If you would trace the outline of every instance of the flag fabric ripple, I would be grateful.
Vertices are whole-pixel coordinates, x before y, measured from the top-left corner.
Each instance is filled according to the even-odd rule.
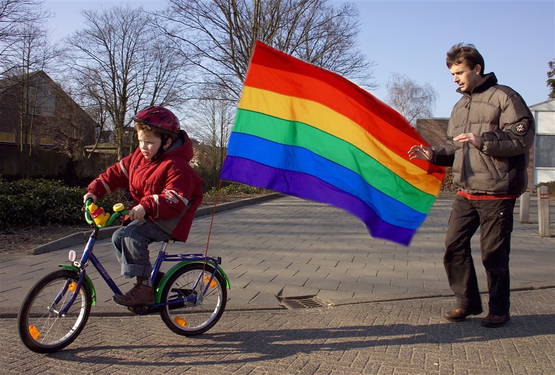
[[[439,191],[445,170],[421,160],[409,160],[407,152],[413,144],[427,144],[400,114],[348,80],[336,74],[307,63],[272,48],[260,42],[256,42],[244,85],[220,178],[270,189],[302,198],[330,204],[346,210],[363,221],[371,235],[408,246],[415,232],[425,219]]]

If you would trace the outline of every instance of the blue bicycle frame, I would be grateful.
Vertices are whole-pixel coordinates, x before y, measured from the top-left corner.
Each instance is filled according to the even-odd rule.
[[[70,299],[58,314],[65,315],[76,299],[80,290],[87,279],[86,268],[89,261],[90,261],[113,292],[117,295],[123,294],[119,288],[110,276],[98,258],[92,253],[98,236],[99,229],[95,228],[92,232],[86,244],[82,255],[80,261],[73,261],[73,266],[78,269],[79,275],[79,279]],[[201,254],[167,254],[166,249],[169,242],[165,241],[162,246],[155,261],[150,277],[150,281],[154,286],[155,279],[160,269],[163,262],[185,262],[185,264],[194,263],[212,263],[214,266],[214,270],[211,275],[202,294],[206,293],[210,284],[214,278],[216,272],[220,272],[226,281],[229,288],[229,280],[223,271],[218,265],[221,264],[221,258],[216,258],[205,256]],[[152,308],[157,308],[172,304],[188,302],[196,303],[197,298],[195,294],[184,298],[179,298],[163,303],[155,303],[148,306]],[[69,286],[69,281],[56,297],[55,302],[59,302],[62,297],[66,293]],[[194,286],[193,290],[196,289],[201,281],[200,275]],[[164,277],[169,278],[171,273]]]

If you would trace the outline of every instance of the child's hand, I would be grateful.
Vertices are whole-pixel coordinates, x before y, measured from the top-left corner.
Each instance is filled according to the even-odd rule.
[[[141,205],[139,204],[135,206],[130,210],[129,211],[129,215],[128,215],[131,220],[143,220],[145,216],[146,213],[144,207]]]
[[[87,200],[90,199],[92,199],[94,203],[95,202],[97,201],[97,197],[92,193],[88,192],[83,196],[83,201],[85,204]]]

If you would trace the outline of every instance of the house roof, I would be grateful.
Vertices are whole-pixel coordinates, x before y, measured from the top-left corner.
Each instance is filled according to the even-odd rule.
[[[93,123],[94,121],[91,116],[78,104],[75,101],[66,91],[43,70],[39,70],[29,74],[29,79],[42,79],[46,81],[62,95],[74,105],[85,115],[90,118]],[[23,75],[15,75],[1,79],[0,80],[0,94],[4,91],[17,84],[21,82]]]
[[[21,80],[23,75],[13,75],[15,76],[10,76],[0,79],[0,93],[9,88],[17,84],[22,81]],[[46,76],[50,79],[50,78],[44,71],[40,70],[41,71],[36,71],[29,74],[29,78],[42,74]]]
[[[555,111],[555,98],[553,98],[537,104],[530,106],[529,105],[530,110],[535,111]]]

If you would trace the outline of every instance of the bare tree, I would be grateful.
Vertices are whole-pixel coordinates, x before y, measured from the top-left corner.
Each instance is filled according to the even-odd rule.
[[[242,83],[247,69],[254,42],[259,40],[304,60],[348,77],[368,87],[373,87],[371,65],[355,47],[358,30],[357,13],[354,7],[348,4],[338,7],[330,6],[326,0],[170,0],[170,7],[162,16],[166,23],[160,25],[182,51],[186,52],[191,60],[203,73],[202,83],[209,86],[209,91],[223,93],[224,98],[235,100],[239,97]]]
[[[32,154],[34,139],[42,130],[36,131],[35,126],[36,115],[42,115],[53,112],[52,102],[53,98],[48,88],[41,79],[36,79],[36,73],[45,70],[52,65],[58,54],[58,50],[49,43],[46,32],[38,22],[19,25],[16,32],[12,37],[9,50],[5,52],[2,58],[4,80],[9,82],[10,86],[16,88],[13,92],[14,96],[10,101],[18,104],[18,122],[17,126],[19,150],[23,159],[24,163],[28,163]],[[26,173],[28,169],[24,168],[22,172]]]
[[[191,135],[200,140],[203,144],[200,148],[200,165],[203,170],[204,177],[211,186],[216,186],[220,170],[226,155],[226,148],[231,129],[233,118],[233,109],[230,103],[224,100],[217,100],[207,99],[197,101],[194,114],[190,117],[195,126],[191,128]],[[215,93],[212,96],[217,98],[219,94]]]
[[[71,68],[75,71],[80,86],[84,87],[83,94],[88,99],[84,106],[95,107],[99,115],[106,113],[115,132],[118,158],[124,157],[124,141],[125,131],[130,122],[130,117],[143,107],[150,105],[180,105],[186,99],[184,95],[187,85],[185,74],[188,65],[182,59],[182,51],[176,52],[155,28],[151,27],[153,17],[141,9],[123,8],[116,7],[102,12],[84,11],[85,28],[73,34],[68,40],[72,50]]]
[[[547,78],[546,83],[549,88],[550,92],[548,97],[551,98],[555,98],[555,59],[550,61],[549,60],[548,65],[549,69],[547,73]]]
[[[31,74],[36,71],[40,71],[45,69],[47,65],[55,59],[57,55],[55,48],[50,48],[47,37],[46,32],[42,29],[34,25],[29,25],[23,29],[18,39],[15,44],[14,53],[15,62],[11,71],[16,74],[15,78],[21,86],[20,112],[20,150],[22,151],[25,144],[29,145],[29,155],[32,151],[32,144],[31,139],[33,132],[33,125],[34,115],[39,113],[39,108],[43,105],[42,101],[47,100],[48,96],[44,95],[43,88],[39,85],[32,85],[30,78]]]
[[[13,53],[13,50],[18,48],[17,43],[21,41],[22,34],[28,27],[33,26],[37,27],[51,15],[42,9],[42,0],[0,0],[0,72],[3,76],[6,70],[12,67],[9,63],[10,57]]]
[[[406,120],[414,126],[418,118],[425,117],[430,117],[437,98],[436,92],[430,84],[420,85],[403,75],[397,74],[393,74],[387,85],[388,93],[388,103],[397,110],[400,114],[404,116]]]

